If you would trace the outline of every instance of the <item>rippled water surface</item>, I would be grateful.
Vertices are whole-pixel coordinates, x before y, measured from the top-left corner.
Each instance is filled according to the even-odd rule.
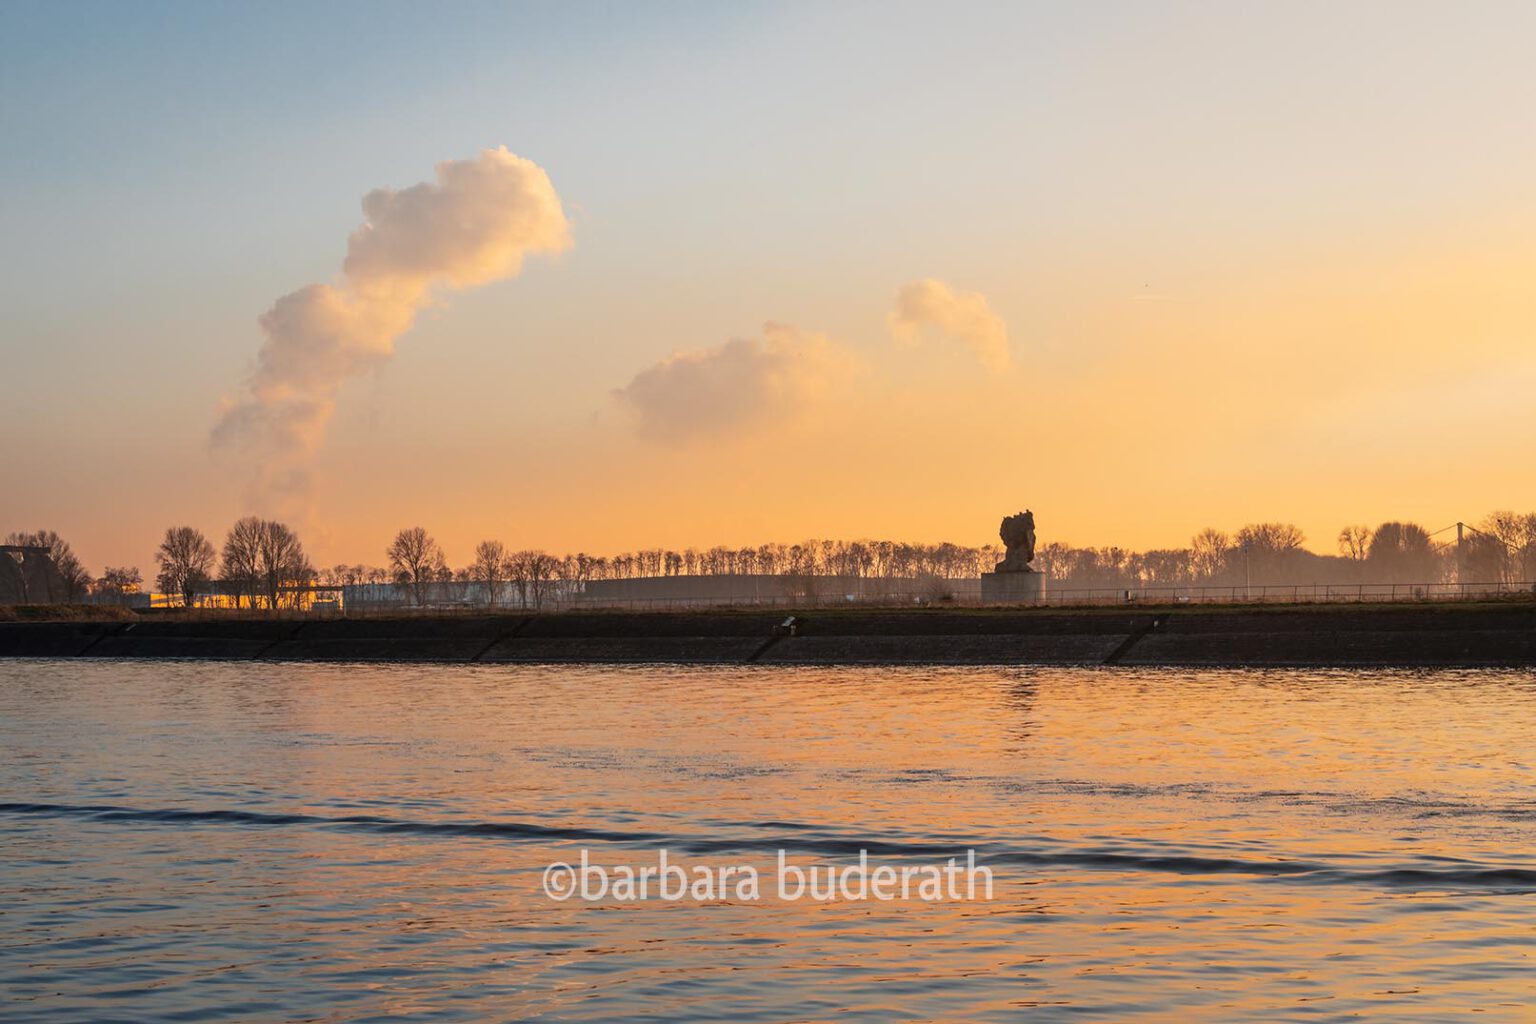
[[[350,666],[0,661],[0,1017],[9,1020],[320,1020],[775,1021],[1241,1019],[1528,1020],[1536,999],[1536,682],[1529,673],[1411,673]],[[659,848],[691,864],[760,864],[769,879],[778,849],[796,864],[930,864],[972,848],[995,875],[992,900],[784,902],[765,880],[760,901],[554,902],[540,886],[546,864],[588,857],[609,866],[654,864]]]

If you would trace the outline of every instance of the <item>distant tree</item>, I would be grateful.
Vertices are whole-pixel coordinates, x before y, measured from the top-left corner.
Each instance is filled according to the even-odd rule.
[[[1409,583],[1436,582],[1439,576],[1440,559],[1426,530],[1416,523],[1388,522],[1378,527],[1371,536],[1366,559],[1367,572],[1373,582]]]
[[[282,593],[287,588],[313,584],[315,572],[304,552],[300,540],[291,528],[281,522],[262,520],[257,531],[256,558],[256,577],[262,587],[268,608],[276,609],[279,605]]]
[[[996,563],[1005,557],[1005,550],[998,544],[989,543],[978,549],[976,556],[977,560],[976,573],[989,572],[994,570]],[[1036,563],[1036,568],[1043,572],[1045,568]],[[1037,563],[1039,555],[1037,550]]]
[[[100,593],[117,596],[139,592],[143,578],[137,567],[106,567],[103,576],[96,581],[96,590]]]
[[[595,560],[583,552],[572,555],[568,554],[555,560],[554,574],[556,579],[565,585],[564,590],[567,594],[579,589],[592,575]]]
[[[1073,562],[1072,549],[1068,546],[1054,541],[1038,546],[1032,566],[1054,581],[1065,581],[1070,574]],[[886,541],[876,547],[886,549],[885,563],[881,576],[888,577],[894,575],[891,553],[896,546]],[[997,560],[993,564],[986,567],[985,571],[992,571]]]
[[[1192,576],[1192,552],[1188,549],[1166,549],[1149,551],[1137,558],[1138,569],[1137,574],[1141,581],[1150,586],[1170,586],[1189,582]]]
[[[594,577],[598,569],[599,559],[595,559],[584,552],[579,552],[572,556],[567,556],[562,562],[561,578],[566,582],[579,585]]]
[[[1269,522],[1246,525],[1236,533],[1234,548],[1242,554],[1243,562],[1240,567],[1245,578],[1253,582],[1266,583],[1285,582],[1293,574],[1292,570],[1302,561],[1304,535],[1298,527],[1288,523]]]
[[[401,530],[386,551],[390,569],[396,582],[410,587],[413,601],[418,607],[424,604],[428,585],[438,581],[440,572],[446,569],[446,561],[440,547],[424,528],[418,526]]]
[[[1497,540],[1505,550],[1505,582],[1530,582],[1536,579],[1536,514],[1523,514],[1510,511],[1497,511],[1486,517],[1480,525],[1481,531]]]
[[[1495,583],[1508,582],[1510,558],[1506,547],[1496,536],[1480,532],[1468,532],[1464,540],[1458,572],[1458,583]]]
[[[485,589],[487,606],[498,603],[499,594],[507,575],[507,556],[505,547],[500,541],[486,540],[478,544],[475,551],[475,559],[467,571],[470,580],[482,584]]]
[[[518,606],[522,608],[529,608],[530,573],[532,568],[527,558],[532,552],[515,552],[508,556],[505,565],[509,579],[516,593]]]
[[[772,543],[764,545],[759,548],[757,560],[760,572],[766,574],[781,574],[787,571],[788,559],[788,551],[787,546],[781,543]]]
[[[155,583],[161,592],[175,595],[181,600],[183,607],[191,607],[195,602],[197,594],[206,588],[215,563],[215,550],[207,538],[198,529],[188,526],[168,528],[155,555],[160,569]]]
[[[796,576],[808,576],[815,575],[817,570],[816,551],[816,545],[814,541],[791,545],[787,553],[788,560],[783,570],[785,573]]]
[[[517,592],[520,606],[525,607],[540,608],[549,591],[550,585],[556,578],[560,561],[542,551],[536,550],[524,550],[512,554],[507,561],[508,574]]]
[[[237,521],[228,532],[220,554],[219,574],[222,581],[233,593],[237,608],[247,599],[253,608],[256,603],[260,537],[265,522],[258,517],[248,516]]]
[[[365,582],[367,567],[360,564],[339,563],[331,567],[320,571],[319,576],[320,582],[329,586],[352,586]]]
[[[1355,562],[1365,561],[1373,530],[1367,525],[1350,525],[1343,528],[1338,535],[1338,548],[1341,555]]]
[[[1214,580],[1220,578],[1226,571],[1232,545],[1231,538],[1224,532],[1211,528],[1205,528],[1191,540],[1190,557],[1191,572],[1197,580]]]
[[[530,577],[535,609],[541,608],[548,598],[559,575],[560,560],[542,551],[537,551],[534,557]]]
[[[1291,524],[1274,522],[1245,525],[1236,535],[1236,546],[1250,550],[1282,553],[1301,549],[1305,538],[1303,532],[1297,527]]]
[[[56,531],[40,530],[33,532],[11,533],[4,542],[9,545],[46,548],[56,574],[43,574],[45,595],[31,594],[34,601],[41,596],[49,603],[58,601],[76,602],[85,594],[92,582],[92,577],[85,569],[69,545]]]

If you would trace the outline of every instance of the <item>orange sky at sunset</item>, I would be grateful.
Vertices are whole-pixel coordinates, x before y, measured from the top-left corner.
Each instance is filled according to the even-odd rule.
[[[318,111],[284,86],[250,97],[210,66],[205,101],[141,80],[137,135],[105,136],[122,165],[112,176],[84,161],[57,170],[101,116],[57,76],[92,63],[90,46],[9,71],[7,93],[31,97],[0,183],[35,200],[5,213],[7,363],[4,529],[59,529],[88,563],[149,566],[164,527],[187,521],[217,538],[242,513],[278,514],[296,523],[315,563],[378,562],[397,528],[426,525],[459,565],[481,538],[562,552],[867,537],[985,544],[1002,514],[1032,507],[1042,543],[1183,546],[1198,529],[1281,519],[1301,526],[1312,549],[1332,553],[1340,526],[1410,518],[1433,530],[1501,508],[1536,509],[1530,458],[1536,427],[1536,156],[1526,99],[1536,79],[1513,30],[1419,8],[1384,26],[1361,10],[1273,23],[1260,13],[1173,7],[1159,13],[1010,12],[993,33],[967,22],[974,47],[925,44],[911,11],[872,27],[850,10],[781,9],[699,15],[665,32],[599,35],[568,67],[534,58],[568,28],[525,12],[473,32],[511,49],[468,44],[449,76],[439,49],[412,55],[389,83],[340,54],[330,106]],[[365,304],[392,288],[387,327],[328,362],[259,371],[258,351],[331,345],[315,320],[274,343],[256,321],[280,299],[314,286]],[[309,443],[265,425],[262,444],[288,445],[276,466],[248,446],[209,442],[230,407],[260,418],[292,400],[334,407]],[[226,136],[197,147],[197,127],[216,115],[235,134],[281,121],[258,167]],[[803,39],[792,81],[764,78],[787,39]],[[125,45],[147,60],[172,42],[143,27]],[[908,330],[898,314],[911,288],[932,289]],[[360,205],[379,188],[395,190],[396,206]]]

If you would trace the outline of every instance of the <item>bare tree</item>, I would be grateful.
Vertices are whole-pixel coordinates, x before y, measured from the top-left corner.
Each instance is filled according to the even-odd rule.
[[[1192,552],[1188,549],[1165,549],[1149,551],[1134,557],[1137,578],[1146,585],[1164,586],[1188,583],[1192,578]]]
[[[1504,582],[1529,582],[1536,578],[1536,514],[1522,514],[1509,511],[1496,511],[1485,518],[1480,527],[1481,532],[1496,539],[1504,549]]]
[[[532,552],[522,551],[507,556],[505,566],[510,581],[516,593],[518,606],[523,609],[529,607],[530,574],[532,567],[528,559]]]
[[[109,567],[105,567],[103,576],[96,581],[95,588],[98,593],[120,597],[126,594],[137,593],[143,581],[142,575],[136,567]]]
[[[198,530],[189,526],[168,528],[155,556],[160,569],[155,585],[163,592],[178,595],[184,607],[190,607],[195,603],[197,593],[205,589],[214,567],[215,551],[208,539]]]
[[[319,578],[322,583],[331,586],[351,586],[364,582],[368,568],[360,564],[338,563],[332,567],[320,571]]]
[[[256,556],[256,574],[263,588],[268,608],[277,609],[283,589],[311,584],[315,574],[298,538],[292,529],[283,523],[267,520],[261,521],[257,535]]]
[[[1365,561],[1373,530],[1368,526],[1360,524],[1346,526],[1340,532],[1337,539],[1340,554],[1354,562]]]
[[[554,577],[563,585],[562,592],[570,596],[582,589],[592,570],[592,560],[584,552],[573,555],[569,554],[554,560]],[[682,557],[679,555],[679,565]]]
[[[561,561],[540,550],[524,550],[512,554],[507,560],[508,573],[518,595],[519,603],[522,607],[540,608],[547,597],[552,583],[558,577]]]
[[[253,515],[239,520],[230,528],[221,551],[219,571],[221,579],[233,593],[237,609],[247,598],[253,608],[256,603],[260,536],[264,527],[263,520]]]
[[[583,552],[579,552],[573,555],[567,555],[559,561],[556,571],[557,578],[566,584],[578,587],[593,577],[599,560],[595,559]]]
[[[505,547],[500,541],[486,540],[478,544],[475,551],[475,559],[468,570],[468,576],[471,581],[481,583],[485,589],[487,606],[493,606],[498,602],[499,594],[507,573],[507,556]]]
[[[1238,531],[1236,542],[1238,547],[1246,547],[1255,551],[1286,552],[1300,549],[1305,538],[1301,530],[1292,524],[1276,522],[1268,522],[1246,525]]]
[[[1301,560],[1304,536],[1301,530],[1292,524],[1277,522],[1247,524],[1239,530],[1235,539],[1235,548],[1243,554],[1243,569],[1248,582],[1272,583],[1284,582]]]
[[[549,595],[553,582],[557,579],[559,560],[544,552],[536,551],[533,556],[529,574],[535,609],[541,608],[544,602]]]
[[[1204,580],[1213,580],[1219,578],[1226,569],[1232,544],[1231,539],[1227,534],[1213,528],[1206,528],[1194,537],[1191,543],[1191,570],[1195,579]]]
[[[418,526],[401,530],[386,551],[390,569],[397,583],[411,587],[413,602],[419,607],[424,604],[428,586],[438,580],[442,571],[446,570],[446,561],[440,547],[424,528]]]

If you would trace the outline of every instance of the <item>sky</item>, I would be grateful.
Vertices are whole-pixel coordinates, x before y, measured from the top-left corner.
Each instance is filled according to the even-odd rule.
[[[459,566],[481,538],[562,552],[867,537],[984,544],[1004,513],[1033,508],[1041,542],[1178,547],[1203,527],[1289,520],[1326,553],[1342,525],[1411,518],[1432,530],[1500,508],[1536,509],[1536,61],[1536,7],[1528,4],[776,4],[6,3],[0,17],[0,530],[58,529],[91,567],[136,563],[148,576],[165,527],[190,523],[215,538],[250,512],[294,521],[315,563],[378,562],[399,527],[425,525]]]

